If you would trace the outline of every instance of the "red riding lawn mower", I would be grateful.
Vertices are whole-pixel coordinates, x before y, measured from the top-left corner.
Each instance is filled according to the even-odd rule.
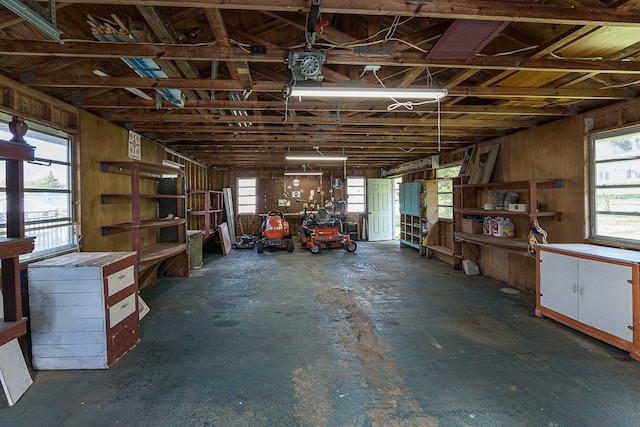
[[[300,231],[301,242],[303,247],[308,247],[312,254],[318,254],[323,249],[344,249],[349,252],[355,252],[357,248],[356,242],[352,241],[348,235],[342,234],[342,222],[333,215],[329,214],[326,209],[322,208],[314,215],[310,215],[305,212],[305,217],[301,226]]]
[[[265,248],[272,248],[285,249],[289,252],[294,251],[294,246],[290,231],[289,224],[281,211],[270,211],[267,215],[261,226],[259,238],[255,243],[257,252],[262,253]]]

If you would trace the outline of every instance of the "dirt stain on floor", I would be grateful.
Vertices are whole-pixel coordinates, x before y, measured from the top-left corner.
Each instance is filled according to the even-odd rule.
[[[316,301],[324,305],[330,317],[336,337],[336,346],[358,360],[362,368],[362,383],[373,397],[373,404],[366,414],[371,427],[401,427],[418,426],[430,427],[439,425],[438,420],[425,414],[410,390],[404,386],[402,377],[395,361],[389,353],[390,346],[380,340],[372,315],[374,296],[379,295],[379,290],[366,285],[357,288],[335,285],[323,288],[317,293]]]

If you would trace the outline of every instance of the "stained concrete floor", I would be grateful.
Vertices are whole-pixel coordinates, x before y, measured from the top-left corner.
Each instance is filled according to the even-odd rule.
[[[534,317],[534,295],[504,293],[508,285],[479,276],[467,276],[436,260],[426,260],[413,249],[400,249],[398,243],[360,243],[356,253],[329,250],[315,256],[299,247],[292,253],[237,250],[226,256],[206,252],[204,266],[185,279],[163,278],[141,292],[152,311],[141,321],[141,343],[108,370],[33,372],[34,384],[12,408],[0,397],[0,426],[402,426],[636,426],[640,415],[640,365],[625,353],[546,319]]]

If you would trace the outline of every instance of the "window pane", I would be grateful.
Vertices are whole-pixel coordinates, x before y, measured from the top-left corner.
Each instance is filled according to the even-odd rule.
[[[26,189],[42,189],[46,188],[65,189],[70,189],[69,176],[69,165],[51,164],[50,166],[38,164],[24,163],[24,184]]]
[[[438,205],[451,206],[453,206],[453,194],[451,193],[440,193],[442,194],[438,194]]]
[[[70,204],[70,194],[66,193],[57,194],[51,193],[25,193],[25,222],[49,220],[65,218],[70,218],[69,208]]]
[[[595,234],[601,236],[606,236],[626,240],[640,240],[640,216],[636,215],[625,215],[603,214],[598,214],[595,226]]]
[[[631,156],[638,156],[640,149],[640,132],[625,135],[606,137],[596,140],[594,147],[595,149],[595,157],[598,161],[627,158]]]
[[[347,185],[350,186],[357,186],[364,187],[365,183],[365,179],[364,178],[354,177],[348,177],[347,180]]]
[[[350,203],[348,206],[348,211],[351,213],[364,213],[365,211],[365,205],[363,204],[358,204]]]
[[[33,252],[20,257],[20,259],[31,259],[40,256],[75,247],[76,243],[75,238],[75,227],[67,221],[48,223],[46,227],[42,225],[34,225],[33,227],[25,226],[25,235],[35,238]]]
[[[438,181],[438,192],[440,193],[445,192],[449,192],[449,193],[453,192],[453,181],[451,180],[442,180]]]
[[[39,159],[46,159],[65,163],[69,163],[69,153],[67,140],[35,131],[30,130],[25,137],[28,144],[35,147],[34,156]]]
[[[364,204],[365,200],[365,199],[364,195],[351,195],[349,198],[349,206],[353,206],[352,205],[357,203],[362,204]]]
[[[358,187],[349,186],[348,189],[348,193],[350,197],[356,195],[364,195],[365,193],[365,188],[363,187],[358,186]]]
[[[591,190],[592,204],[592,234],[599,238],[636,243],[640,242],[640,132],[634,131],[620,135],[613,134],[594,137],[592,141],[593,145],[594,160],[592,164],[593,178]]]
[[[255,195],[251,195],[249,196],[239,196],[238,199],[238,204],[241,205],[255,205],[256,203],[256,197]]]
[[[71,192],[72,188],[71,175],[71,141],[63,132],[35,124],[31,125],[25,139],[28,144],[34,147],[35,163],[24,162],[24,207],[25,235],[36,237],[34,251],[20,256],[21,260],[32,259],[77,247],[75,226],[73,222]],[[0,233],[6,234],[6,203],[4,190],[0,194]],[[6,120],[2,116],[0,124],[0,138],[7,140],[11,138]],[[0,162],[0,187],[6,187],[6,171],[5,162]]]
[[[238,187],[238,192],[239,198],[243,196],[255,196],[256,190],[255,192],[255,187],[240,187],[239,189]]]
[[[640,159],[635,159],[631,160],[624,160],[613,162],[596,163],[596,172],[595,177],[597,186],[612,185],[636,185],[640,184]]]
[[[256,184],[255,178],[238,178],[238,187],[255,187],[255,182]]]
[[[439,206],[438,209],[438,216],[441,218],[448,219],[452,219],[453,217],[453,207]]]

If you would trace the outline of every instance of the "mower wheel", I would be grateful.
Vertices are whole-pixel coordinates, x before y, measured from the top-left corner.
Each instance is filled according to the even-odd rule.
[[[357,246],[356,242],[352,241],[348,241],[344,243],[344,249],[349,252],[355,252],[357,248]]]
[[[308,246],[310,251],[312,254],[316,254],[320,253],[321,249],[321,248],[320,244],[316,243],[317,244],[310,243]]]
[[[263,253],[264,249],[264,242],[260,240],[256,242],[256,249],[257,253]]]
[[[292,239],[289,239],[285,242],[287,242],[287,247],[286,245],[287,252],[293,252],[294,248],[294,244]]]

